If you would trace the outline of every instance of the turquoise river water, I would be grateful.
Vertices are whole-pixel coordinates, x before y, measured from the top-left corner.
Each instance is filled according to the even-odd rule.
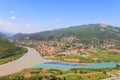
[[[92,63],[87,65],[75,64],[64,62],[45,62],[47,63],[38,64],[33,67],[36,68],[44,68],[51,69],[49,68],[53,69],[66,70],[68,70],[74,68],[94,68],[92,69],[101,68],[108,68],[115,67],[117,64],[120,65],[120,62],[115,62],[117,63],[113,62],[109,62],[99,63]]]

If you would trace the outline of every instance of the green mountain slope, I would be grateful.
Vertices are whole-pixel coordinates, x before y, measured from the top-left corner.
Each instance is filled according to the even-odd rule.
[[[35,40],[45,41],[56,40],[61,40],[63,38],[69,37],[73,36],[71,37],[75,37],[80,40],[78,41],[82,43],[83,43],[83,44],[88,46],[90,45],[97,46],[101,44],[104,44],[101,46],[106,45],[112,45],[119,46],[118,43],[120,43],[120,28],[115,26],[108,25],[102,24],[87,24],[89,25],[74,26],[67,28],[53,30],[41,32],[32,34],[17,34],[13,36],[13,39],[24,40],[24,39]]]
[[[91,24],[87,25],[75,26],[67,28],[59,29],[48,31],[41,32],[32,34],[20,34],[20,33],[13,36],[13,38],[19,39],[23,39],[27,37],[31,38],[29,39],[44,40],[50,40],[56,38],[60,38],[72,36],[78,37],[80,39],[84,39],[88,38],[91,39],[95,38],[100,39],[120,39],[117,37],[120,37],[120,28],[118,27],[108,25],[102,24]]]
[[[22,56],[26,51],[27,50],[21,47],[19,47],[15,45],[7,40],[2,38],[1,36],[0,38],[0,64],[2,64],[16,59]]]

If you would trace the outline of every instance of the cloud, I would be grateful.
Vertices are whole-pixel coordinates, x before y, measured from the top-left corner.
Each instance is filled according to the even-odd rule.
[[[11,16],[10,19],[12,20],[16,19],[16,16]]]
[[[28,23],[30,24],[18,24],[10,22],[4,20],[0,20],[0,31],[4,32],[13,33],[21,33],[19,32],[24,33],[29,33],[39,31],[37,29],[32,26],[32,24]]]
[[[14,14],[16,12],[12,10],[12,11],[9,12],[12,14]]]

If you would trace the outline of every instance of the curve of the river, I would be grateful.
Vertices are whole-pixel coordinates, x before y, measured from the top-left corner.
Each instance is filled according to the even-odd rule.
[[[35,49],[29,47],[25,47],[28,49],[28,52],[23,55],[25,56],[23,56],[17,60],[4,64],[0,65],[0,76],[3,76],[15,73],[27,68],[32,68],[34,65],[46,62],[50,62],[48,61],[43,59],[40,55]]]

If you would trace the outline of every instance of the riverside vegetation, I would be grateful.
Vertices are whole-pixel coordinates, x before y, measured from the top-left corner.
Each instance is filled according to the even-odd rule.
[[[7,40],[2,38],[0,38],[0,64],[3,64],[17,59],[24,55],[24,53],[28,52],[26,51],[28,50],[24,48],[19,46],[15,45]]]

